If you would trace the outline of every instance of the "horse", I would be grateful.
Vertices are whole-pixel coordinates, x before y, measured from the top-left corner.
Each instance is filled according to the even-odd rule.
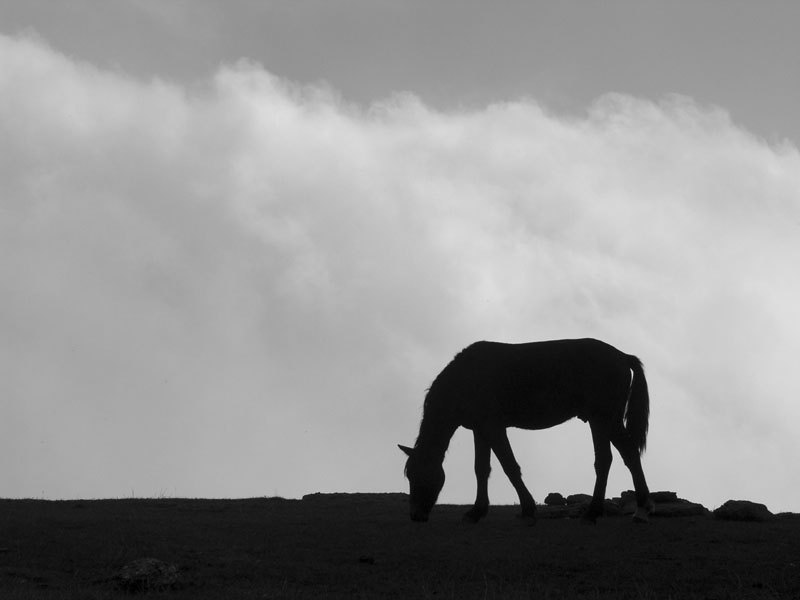
[[[641,464],[649,426],[649,392],[641,360],[599,340],[587,338],[546,341],[515,344],[485,341],[475,342],[458,353],[433,381],[425,397],[419,433],[413,448],[398,445],[407,456],[405,472],[410,488],[410,516],[413,521],[426,522],[445,482],[443,460],[453,434],[460,426],[473,431],[477,493],[474,505],[462,516],[465,521],[475,523],[487,515],[489,506],[488,487],[491,452],[496,456],[518,495],[523,517],[535,523],[536,505],[523,480],[507,436],[507,427],[533,430],[550,428],[576,417],[589,424],[594,446],[596,479],[592,499],[582,518],[591,523],[604,513],[603,504],[612,457],[611,444],[615,446],[632,476],[637,503],[633,521],[646,522],[654,509]]]

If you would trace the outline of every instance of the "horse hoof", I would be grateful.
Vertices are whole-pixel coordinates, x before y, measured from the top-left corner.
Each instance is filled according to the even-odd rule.
[[[596,525],[598,517],[603,516],[604,512],[603,508],[599,508],[590,505],[583,513],[581,517],[582,521],[588,524]]]
[[[647,510],[642,508],[638,508],[633,516],[632,521],[639,524],[649,524],[649,514]]]
[[[462,516],[462,522],[474,524],[477,523],[480,519],[480,517],[475,516],[468,513]]]
[[[649,516],[655,512],[655,505],[651,500],[644,506],[638,506],[633,516],[633,522],[638,523],[649,523]]]
[[[471,509],[465,513],[462,517],[462,521],[465,522],[474,524],[479,522],[482,518],[486,516],[488,510],[479,510]]]

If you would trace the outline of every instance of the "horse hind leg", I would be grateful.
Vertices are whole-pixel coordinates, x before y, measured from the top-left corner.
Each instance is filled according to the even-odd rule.
[[[619,452],[623,459],[632,476],[637,502],[637,508],[633,517],[633,521],[639,523],[647,523],[649,520],[649,515],[654,512],[655,506],[650,495],[641,463],[640,453],[633,443],[623,430],[620,434],[612,438],[612,442]]]
[[[476,432],[473,432],[474,438],[474,447],[475,451],[474,466],[477,483],[477,493],[475,502],[473,507],[464,514],[463,520],[467,522],[476,523],[488,513],[489,500],[488,495],[488,481],[491,469],[490,462],[491,448],[487,440]]]

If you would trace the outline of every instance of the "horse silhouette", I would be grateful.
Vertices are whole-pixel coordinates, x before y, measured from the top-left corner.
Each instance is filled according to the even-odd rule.
[[[410,516],[413,521],[427,521],[445,481],[443,460],[453,434],[460,425],[473,431],[475,452],[474,467],[477,481],[477,494],[474,506],[464,514],[464,521],[477,522],[487,514],[489,505],[488,486],[492,450],[518,494],[523,517],[535,520],[535,503],[523,480],[507,436],[506,428],[543,429],[560,424],[576,416],[590,425],[594,447],[596,479],[592,499],[583,517],[592,523],[601,515],[612,457],[611,444],[616,447],[632,475],[637,501],[634,521],[646,522],[654,507],[639,458],[646,447],[649,415],[649,394],[641,360],[599,340],[578,339],[512,344],[483,341],[474,343],[460,352],[437,376],[426,394],[419,432],[414,448],[399,446],[408,457],[404,471],[410,483]]]

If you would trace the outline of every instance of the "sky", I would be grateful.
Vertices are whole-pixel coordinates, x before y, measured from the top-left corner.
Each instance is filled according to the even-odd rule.
[[[293,2],[0,0],[0,463],[0,497],[68,498],[301,496],[313,492],[383,492],[406,490],[399,444],[414,444],[426,388],[457,351],[478,339],[516,342],[577,337],[598,337],[643,360],[651,392],[650,436],[643,464],[652,490],[670,490],[712,508],[729,499],[759,500],[775,511],[800,510],[797,358],[800,354],[800,165],[798,40],[791,30],[800,8],[785,2],[435,2]],[[539,502],[548,492],[590,493],[595,479],[589,426],[575,420],[550,430],[509,432],[526,483]],[[460,429],[451,442],[441,502],[468,504],[475,498],[471,433]],[[489,495],[494,503],[514,503],[516,495],[496,464]],[[608,496],[632,487],[630,476],[615,453]]]

